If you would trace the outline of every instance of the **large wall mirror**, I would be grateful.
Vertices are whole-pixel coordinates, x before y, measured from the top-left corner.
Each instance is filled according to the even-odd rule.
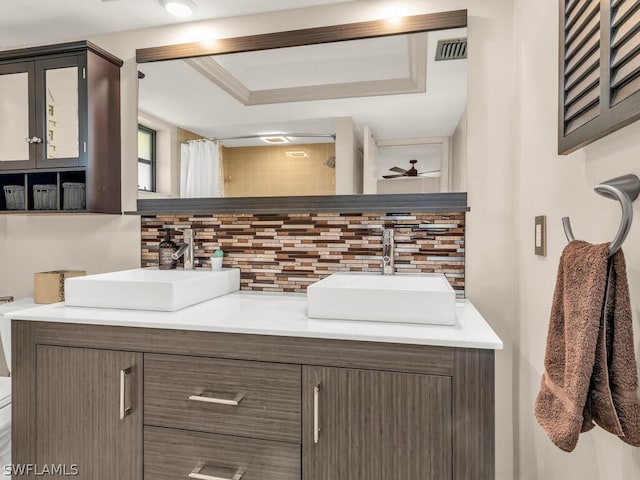
[[[433,193],[466,190],[466,161],[467,49],[466,10],[344,25],[223,40],[211,44],[199,43],[138,50],[139,86],[139,141],[138,178],[139,198],[266,197],[372,194]]]

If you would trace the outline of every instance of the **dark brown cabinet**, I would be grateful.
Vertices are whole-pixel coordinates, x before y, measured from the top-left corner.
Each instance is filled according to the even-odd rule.
[[[142,477],[142,453],[139,447],[142,442],[142,355],[138,353],[40,345],[37,349],[37,464],[42,467],[62,465],[67,473],[73,473],[73,469],[77,469],[77,479],[93,480],[134,479]]]
[[[447,377],[337,368],[305,367],[303,371],[304,430],[303,445],[303,477],[307,480],[331,480],[337,478],[347,478],[351,480],[377,480],[400,479],[441,480],[452,479],[452,436],[451,379]]]
[[[3,104],[1,108],[4,129],[0,146],[0,170],[70,167],[76,167],[86,164],[87,139],[85,122],[81,122],[82,113],[86,110],[86,55],[54,55],[50,57],[40,57],[36,60],[4,63],[0,65],[0,98]]]
[[[181,478],[263,480],[410,480],[487,480],[494,477],[494,352],[489,350],[322,339],[22,321],[12,321],[13,380],[13,461],[22,464],[78,464],[80,479],[152,480]]]
[[[0,52],[0,211],[10,212],[47,210],[51,211],[76,210],[105,213],[120,213],[120,68],[123,62],[88,41]],[[82,184],[85,201],[81,204],[64,197],[79,192],[64,189],[64,183]],[[36,186],[47,185],[46,190]],[[49,196],[38,197],[43,192]]]

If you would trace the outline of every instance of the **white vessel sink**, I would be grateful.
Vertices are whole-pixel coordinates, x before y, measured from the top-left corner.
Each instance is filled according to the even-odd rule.
[[[239,290],[240,284],[240,270],[235,268],[216,271],[208,270],[161,270],[154,268],[145,268],[65,279],[65,305],[72,306],[164,311],[174,311]]]
[[[443,274],[407,274],[385,275],[370,273],[345,272],[334,274],[309,286],[307,292],[308,316],[314,318],[337,319],[451,325],[455,324],[455,292]]]

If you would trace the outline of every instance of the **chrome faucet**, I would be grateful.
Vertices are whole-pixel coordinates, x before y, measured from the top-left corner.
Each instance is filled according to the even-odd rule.
[[[195,270],[194,257],[194,251],[193,230],[190,228],[182,230],[176,230],[183,233],[184,243],[180,246],[176,252],[171,255],[172,260],[178,260],[183,257],[184,270]]]
[[[391,275],[395,274],[394,261],[394,232],[393,228],[384,228],[383,230],[382,247],[383,245],[382,258],[382,275]]]

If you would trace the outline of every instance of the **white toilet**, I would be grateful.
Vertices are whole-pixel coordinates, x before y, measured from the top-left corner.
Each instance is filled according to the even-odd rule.
[[[0,478],[10,478],[10,475],[5,475],[5,465],[11,465],[11,377],[6,377],[0,376]],[[26,299],[15,302],[4,304],[0,304],[0,337],[7,365],[11,370],[11,321],[2,314],[31,307],[35,305],[31,299]]]

